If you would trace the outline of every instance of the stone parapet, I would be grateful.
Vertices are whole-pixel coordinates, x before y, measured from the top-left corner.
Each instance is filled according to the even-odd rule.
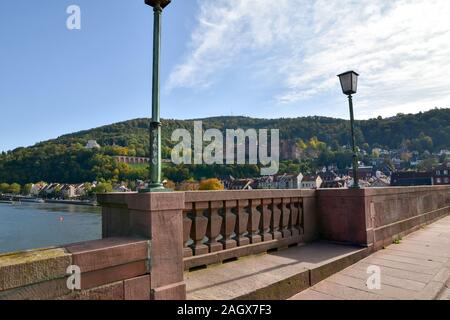
[[[416,230],[425,225],[433,222],[438,219],[450,214],[450,186],[430,186],[425,187],[376,188],[355,190],[351,189],[338,189],[318,190],[317,194],[320,238],[327,240],[355,244],[372,247],[377,250],[403,236]]]
[[[61,299],[123,299],[127,297],[135,299],[143,299],[150,295],[149,245],[149,241],[136,238],[110,238],[69,245],[57,248],[53,248],[0,255],[0,300],[38,300]],[[80,272],[79,276],[81,287],[73,289],[68,286],[70,266],[79,268]],[[136,277],[149,280],[141,283],[129,282]]]

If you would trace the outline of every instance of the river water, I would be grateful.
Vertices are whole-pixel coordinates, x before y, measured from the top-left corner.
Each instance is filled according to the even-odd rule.
[[[4,204],[0,203],[0,253],[48,247],[90,240],[101,239],[101,209],[97,207],[57,204],[22,203],[8,204]]]

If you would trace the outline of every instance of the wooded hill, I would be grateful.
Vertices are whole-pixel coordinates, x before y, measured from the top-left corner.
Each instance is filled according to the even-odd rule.
[[[44,180],[72,183],[97,180],[129,180],[146,177],[146,168],[118,165],[111,156],[117,155],[148,156],[149,133],[149,119],[135,119],[62,136],[56,139],[38,143],[32,147],[20,148],[0,154],[0,182],[17,182],[22,184]],[[426,151],[432,152],[450,148],[450,109],[435,109],[427,112],[415,114],[402,114],[389,118],[378,118],[356,122],[356,134],[358,146],[369,152],[374,148],[397,149],[401,148],[422,153]],[[216,128],[223,131],[227,129],[280,129],[280,140],[288,140],[300,143],[309,141],[314,137],[327,146],[326,153],[343,152],[341,146],[350,145],[349,120],[321,117],[283,118],[279,119],[259,119],[244,117],[215,117],[202,120],[204,129]],[[194,120],[163,120],[163,158],[170,158],[170,153],[173,143],[169,140],[174,129],[184,128],[192,132]],[[103,147],[99,150],[88,150],[84,148],[88,140],[95,140]],[[235,176],[240,176],[256,172],[258,168],[252,167],[249,172],[242,170]],[[333,161],[332,155],[328,154],[325,161]],[[233,168],[229,168],[222,173],[233,173]],[[186,176],[192,175],[196,178],[196,174],[192,172]],[[178,169],[187,171],[185,167]],[[170,165],[166,170],[171,171]],[[314,165],[323,165],[319,162]],[[347,156],[342,161],[347,161]]]

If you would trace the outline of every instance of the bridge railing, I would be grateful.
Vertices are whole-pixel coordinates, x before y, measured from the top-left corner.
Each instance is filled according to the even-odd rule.
[[[303,190],[255,190],[253,191],[197,192],[186,192],[185,197],[185,207],[183,211],[183,249],[184,261],[186,269],[219,262],[243,256],[296,245],[305,241],[305,199],[313,199],[315,191]],[[308,216],[315,214],[315,207],[308,206]]]

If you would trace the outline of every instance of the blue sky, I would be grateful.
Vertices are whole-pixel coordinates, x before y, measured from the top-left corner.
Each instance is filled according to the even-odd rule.
[[[182,119],[223,115],[243,115],[269,118],[320,115],[348,118],[347,104],[340,91],[337,74],[352,68],[361,73],[360,88],[355,101],[357,119],[394,115],[399,112],[416,112],[450,105],[450,64],[448,60],[450,56],[450,3],[446,0],[402,0],[386,1],[364,0],[277,0],[277,6],[267,5],[269,0],[174,0],[164,13],[162,75],[162,117]],[[0,5],[0,151],[30,145],[63,134],[148,115],[150,108],[152,33],[152,10],[144,4],[144,0],[1,0]],[[67,7],[73,3],[81,8],[81,30],[66,29]]]

